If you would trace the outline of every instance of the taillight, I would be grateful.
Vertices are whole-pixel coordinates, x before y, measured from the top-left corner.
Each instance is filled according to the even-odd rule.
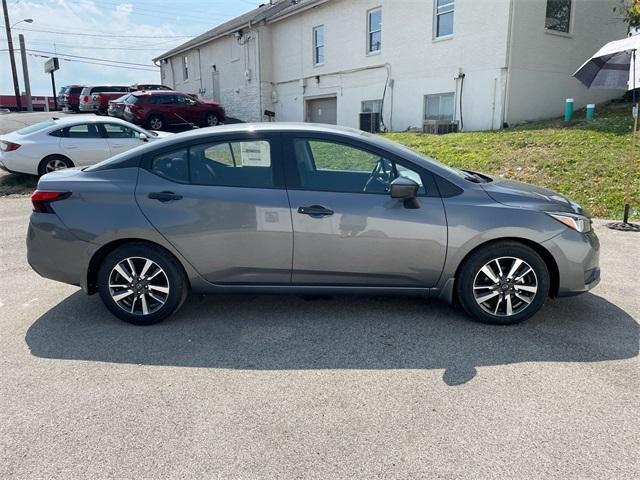
[[[85,103],[89,102],[89,97],[88,95],[84,95],[83,98],[83,102]]]
[[[0,140],[0,150],[4,152],[7,152],[17,150],[22,145],[11,142],[2,140],[1,142]]]
[[[67,198],[71,196],[71,192],[49,191],[43,191],[37,190],[32,194],[31,199],[33,206],[33,211],[41,213],[54,213],[50,207],[50,203],[56,201],[62,200]]]

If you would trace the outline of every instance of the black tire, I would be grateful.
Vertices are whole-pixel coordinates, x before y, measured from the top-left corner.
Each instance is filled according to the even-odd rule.
[[[72,161],[66,157],[61,155],[50,155],[41,160],[40,164],[38,166],[38,176],[42,176],[46,174],[51,172],[54,165],[59,165],[62,163],[66,166],[55,169],[70,168],[75,167]]]
[[[157,114],[153,114],[148,117],[147,121],[147,125],[149,129],[154,130],[161,130],[165,127],[165,123],[163,117]]]
[[[209,127],[218,126],[220,123],[220,119],[218,115],[214,112],[208,112],[205,117],[204,125],[205,127]]]
[[[172,255],[161,248],[146,243],[136,242],[123,245],[107,255],[101,264],[98,273],[98,292],[104,304],[116,317],[128,323],[142,326],[151,325],[161,322],[176,312],[183,304],[187,297],[189,289],[188,281],[182,267]],[[152,261],[163,270],[167,280],[169,291],[163,304],[154,311],[147,314],[129,312],[116,302],[112,296],[109,281],[112,272],[119,263],[134,256],[142,262],[147,259]]]
[[[501,241],[486,246],[476,251],[465,261],[456,280],[456,297],[466,313],[474,319],[483,323],[498,325],[513,325],[526,320],[538,312],[545,302],[548,296],[550,285],[550,278],[548,269],[544,261],[539,254],[529,247],[521,243],[510,241]],[[481,271],[484,266],[498,258],[507,269],[516,263],[513,259],[519,259],[527,263],[533,272],[529,274],[524,278],[536,283],[537,292],[533,293],[523,292],[519,290],[523,285],[507,279],[508,272],[504,272],[499,283],[493,284]],[[488,302],[481,305],[474,292],[482,299],[483,292],[497,295]],[[506,315],[507,303],[507,295],[509,306],[517,305],[520,307],[512,309],[513,315]],[[496,310],[500,314],[496,314],[486,310],[504,300]],[[495,263],[491,263],[494,274],[499,271]],[[516,294],[526,298],[530,303],[520,301]],[[526,266],[522,265],[520,272],[527,271]],[[485,286],[478,287],[484,277]],[[476,291],[473,284],[478,281]]]

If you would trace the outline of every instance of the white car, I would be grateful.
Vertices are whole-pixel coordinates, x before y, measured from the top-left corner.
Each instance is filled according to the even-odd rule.
[[[10,172],[43,175],[52,171],[70,167],[92,165],[112,156],[157,139],[173,134],[165,132],[151,132],[126,121],[115,118],[101,118],[93,116],[75,116],[67,118],[55,118],[0,136],[0,168]]]

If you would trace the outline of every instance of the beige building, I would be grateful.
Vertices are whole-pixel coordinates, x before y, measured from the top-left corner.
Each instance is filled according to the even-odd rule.
[[[247,121],[261,121],[265,110],[273,111],[278,121],[316,121],[358,127],[372,119],[391,131],[423,127],[424,123],[456,124],[466,130],[498,129],[503,125],[562,115],[566,97],[575,98],[577,108],[589,103],[599,103],[622,94],[618,91],[588,90],[570,75],[604,43],[626,36],[626,27],[613,12],[614,0],[283,0],[266,4],[177,47],[155,59],[161,67],[163,82],[177,89],[221,101],[231,115]],[[381,117],[362,116],[362,112],[381,112]]]

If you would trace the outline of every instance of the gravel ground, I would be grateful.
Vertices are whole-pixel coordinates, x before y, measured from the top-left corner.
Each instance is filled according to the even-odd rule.
[[[176,317],[163,324],[141,329],[121,323],[108,314],[97,297],[87,297],[75,288],[40,278],[26,264],[24,240],[30,207],[27,198],[0,198],[0,479],[195,478],[489,478],[628,479],[640,477],[640,382],[639,347],[640,291],[636,275],[640,268],[640,235],[614,232],[596,224],[602,243],[603,282],[592,294],[552,301],[534,319],[516,327],[492,327],[473,323],[447,305],[415,298],[341,297],[308,301],[292,296],[225,296],[191,299]]]

